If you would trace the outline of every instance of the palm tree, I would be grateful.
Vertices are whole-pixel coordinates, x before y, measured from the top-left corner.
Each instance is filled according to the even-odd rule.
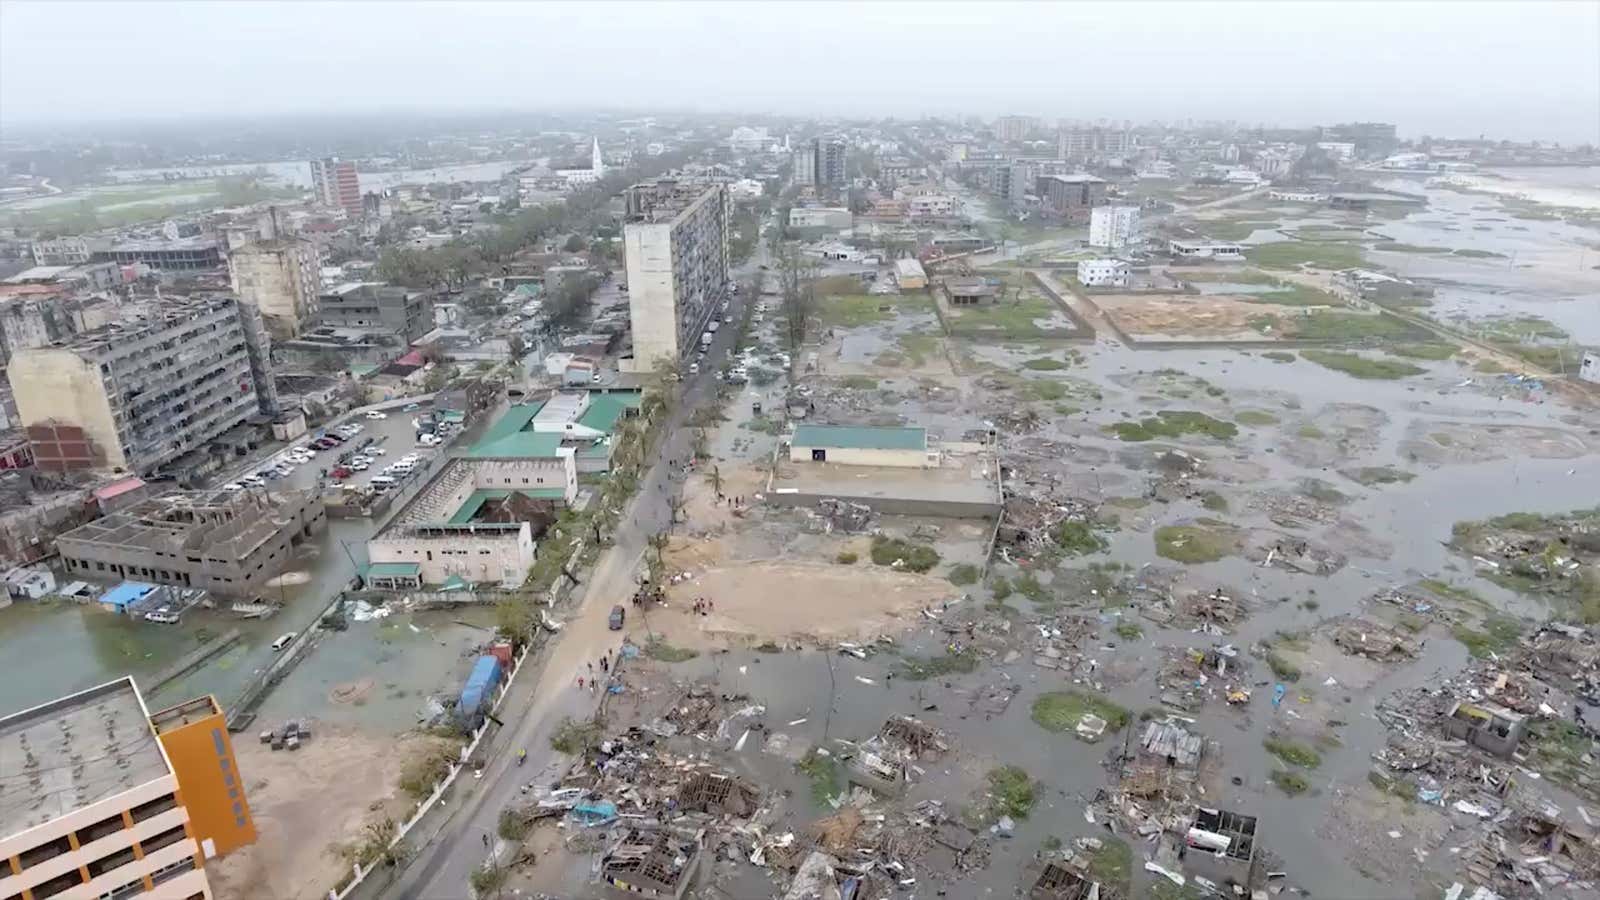
[[[713,487],[715,494],[720,498],[722,493],[723,481],[719,467],[714,465],[708,473],[708,477]]]

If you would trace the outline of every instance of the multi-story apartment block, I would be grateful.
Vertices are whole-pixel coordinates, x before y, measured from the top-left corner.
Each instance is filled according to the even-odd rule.
[[[793,167],[792,180],[795,185],[804,186],[811,186],[817,184],[817,175],[815,147],[808,147],[804,149],[793,151],[791,158]]]
[[[1036,181],[1036,193],[1045,211],[1069,220],[1087,220],[1092,208],[1105,205],[1107,201],[1107,182],[1097,177],[1085,174],[1039,176]]]
[[[277,414],[267,335],[256,310],[228,296],[164,303],[142,322],[106,325],[57,344],[23,350],[13,357],[8,370],[20,419],[34,446],[38,467],[47,470],[103,469],[146,474],[186,453],[199,448],[258,413]]]
[[[363,211],[363,204],[358,175],[354,162],[333,157],[316,159],[310,162],[314,194],[317,202],[326,207],[343,209],[350,217],[360,217]]]
[[[1090,247],[1114,249],[1120,248],[1135,242],[1139,237],[1140,209],[1136,206],[1104,206],[1091,209],[1089,243]]]
[[[1075,159],[1127,155],[1133,151],[1133,141],[1131,133],[1125,130],[1100,128],[1084,129],[1062,129],[1058,136],[1058,157],[1064,159]]]
[[[731,201],[724,184],[663,179],[633,186],[626,191],[624,239],[635,369],[648,372],[664,360],[675,364],[694,348],[698,337],[727,295],[731,276],[728,246]]]
[[[270,334],[278,340],[297,338],[305,324],[315,316],[320,285],[321,256],[316,243],[302,238],[286,237],[273,240],[255,242],[233,250],[229,258],[229,269],[233,288],[241,300],[259,311]]]
[[[318,299],[318,321],[325,325],[343,328],[382,329],[393,333],[407,343],[417,340],[434,327],[431,294],[377,282],[352,282],[339,285],[321,293]]]
[[[997,138],[1003,141],[1019,141],[1025,139],[1034,130],[1036,121],[1033,117],[1023,116],[1003,116],[996,120],[994,130]]]
[[[840,140],[825,140],[818,138],[813,143],[815,158],[815,171],[816,183],[821,186],[842,187],[848,183],[846,163],[846,144]]]
[[[145,897],[208,900],[213,896],[203,867],[206,854],[196,836],[187,804],[187,791],[151,721],[150,714],[132,679],[127,677],[0,718],[0,777],[7,788],[0,792],[0,860],[0,897],[119,898]],[[213,750],[213,767],[222,758]],[[231,750],[225,742],[229,764],[232,768]]]

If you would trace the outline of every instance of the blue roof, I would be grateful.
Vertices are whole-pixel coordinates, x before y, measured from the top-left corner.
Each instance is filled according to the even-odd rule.
[[[99,598],[100,602],[109,605],[120,607],[125,607],[143,598],[155,590],[157,586],[149,583],[128,581],[120,583],[109,590]]]
[[[802,424],[797,426],[790,446],[848,449],[907,450],[925,451],[927,446],[925,429],[918,427],[894,427],[838,426],[814,424]]]

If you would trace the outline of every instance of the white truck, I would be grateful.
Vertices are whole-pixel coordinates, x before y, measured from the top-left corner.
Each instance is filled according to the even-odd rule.
[[[713,339],[713,335],[711,331],[705,331],[700,338],[700,345],[702,350],[707,350],[711,345]]]

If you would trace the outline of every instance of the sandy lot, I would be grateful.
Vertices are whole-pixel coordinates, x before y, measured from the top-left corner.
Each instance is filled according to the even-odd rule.
[[[923,608],[954,598],[961,592],[943,578],[899,572],[871,564],[866,537],[849,544],[861,560],[855,564],[724,560],[716,541],[675,547],[667,556],[669,571],[691,573],[691,578],[669,589],[669,607],[650,611],[649,625],[674,644],[704,645],[716,638],[763,640],[835,640],[868,638],[905,629]],[[715,613],[707,616],[694,615],[689,608],[698,596],[715,601]]]
[[[397,738],[369,734],[345,727],[317,722],[314,737],[297,752],[273,751],[255,741],[253,732],[237,736],[235,750],[259,836],[257,843],[206,866],[214,891],[223,900],[246,898],[323,898],[345,870],[345,863],[335,854],[334,845],[356,837],[364,823],[388,815],[399,819],[409,811],[412,801],[398,793],[399,774],[412,746],[427,739],[416,735]]]
[[[1292,316],[1304,310],[1273,304],[1246,301],[1223,295],[1192,296],[1186,295],[1150,295],[1107,294],[1093,296],[1093,301],[1112,322],[1135,339],[1160,340],[1271,340],[1275,336],[1257,331],[1246,323],[1263,315]]]

